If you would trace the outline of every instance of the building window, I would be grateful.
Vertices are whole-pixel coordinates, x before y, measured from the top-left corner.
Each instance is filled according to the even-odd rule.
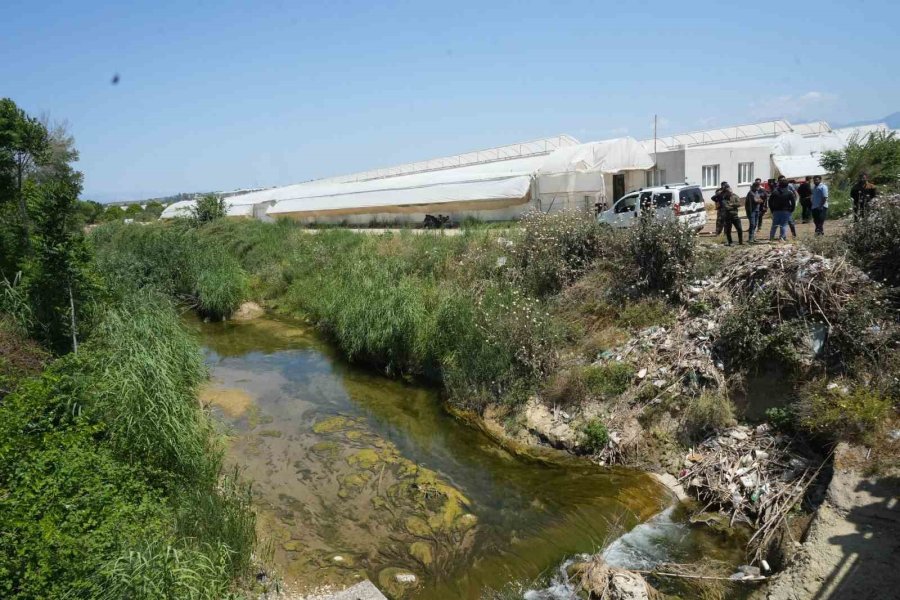
[[[742,162],[738,164],[738,184],[749,184],[753,182],[754,176],[754,162]]]
[[[719,180],[719,164],[713,165],[704,165],[702,168],[702,187],[707,188],[714,188],[718,186]]]
[[[666,170],[662,170],[654,168],[646,172],[646,187],[663,186],[666,182]]]

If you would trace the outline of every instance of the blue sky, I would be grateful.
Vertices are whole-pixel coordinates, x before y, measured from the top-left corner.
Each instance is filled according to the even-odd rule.
[[[626,135],[642,138],[652,134],[652,114],[660,114],[662,134],[783,117],[799,121],[821,118],[836,122],[879,118],[900,109],[900,83],[894,63],[900,54],[900,9],[897,0],[758,2],[468,2],[288,2],[104,3],[91,1],[43,3],[6,1],[0,31],[0,96],[9,96],[30,113],[68,120],[81,154],[80,168],[85,174],[84,197],[102,200],[131,199],[187,191],[277,185],[564,133],[586,141]]]

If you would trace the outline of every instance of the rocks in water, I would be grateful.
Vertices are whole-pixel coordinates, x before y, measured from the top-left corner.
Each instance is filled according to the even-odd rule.
[[[595,555],[590,561],[574,565],[570,570],[576,581],[580,581],[580,587],[589,594],[591,598],[598,598],[604,600],[649,600],[655,596],[655,591],[644,579],[640,574],[623,569],[611,566],[604,561],[600,555]]]
[[[379,571],[378,578],[378,583],[380,588],[389,596],[395,598],[401,598],[405,596],[409,590],[417,586],[418,582],[418,577],[413,573],[407,570],[394,567],[388,567]]]
[[[254,302],[250,301],[243,303],[232,315],[232,320],[239,321],[249,321],[260,317],[264,315],[265,311],[261,306]]]

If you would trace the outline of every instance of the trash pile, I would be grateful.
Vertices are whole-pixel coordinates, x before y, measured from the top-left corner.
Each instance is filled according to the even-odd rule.
[[[774,432],[766,423],[753,428],[737,425],[707,439],[686,455],[679,479],[688,490],[693,492],[704,506],[701,513],[712,508],[730,515],[730,525],[743,522],[757,530],[749,542],[754,562],[762,560],[764,553],[791,509],[803,496],[821,467],[812,463],[795,452],[787,435]]]
[[[754,296],[761,292],[769,293],[770,304],[765,316],[783,321],[793,318],[806,318],[821,319],[830,325],[829,317],[833,318],[860,290],[875,285],[863,272],[843,259],[830,259],[794,246],[769,248],[764,254],[750,253],[735,257],[736,264],[727,271],[717,285],[724,288],[733,296],[741,297]]]
[[[683,309],[672,327],[653,326],[641,331],[627,342],[613,351],[607,351],[599,356],[599,363],[629,361],[639,368],[636,375],[640,382],[650,382],[661,394],[666,393],[674,397],[680,394],[696,395],[706,388],[719,388],[725,385],[724,366],[714,358],[713,346],[718,326],[715,317],[690,318]]]

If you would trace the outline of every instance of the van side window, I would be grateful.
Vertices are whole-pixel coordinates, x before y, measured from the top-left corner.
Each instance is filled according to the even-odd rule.
[[[635,211],[638,199],[637,193],[624,197],[617,202],[615,206],[615,213],[623,213],[631,211]]]
[[[679,193],[679,200],[681,204],[694,203],[703,203],[702,193],[699,188],[684,188]]]
[[[654,203],[656,208],[662,208],[670,206],[672,204],[673,196],[672,192],[666,192],[662,193],[659,193],[654,196]]]

